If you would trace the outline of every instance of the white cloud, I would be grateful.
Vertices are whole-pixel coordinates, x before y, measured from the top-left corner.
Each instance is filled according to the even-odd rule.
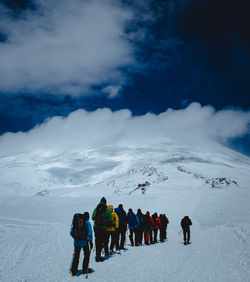
[[[235,110],[225,110],[217,112],[210,106],[202,107],[197,103],[193,103],[185,109],[179,110],[174,110],[170,109],[160,115],[148,114],[143,116],[133,117],[129,110],[121,110],[116,112],[112,112],[108,109],[100,109],[94,112],[87,112],[84,110],[79,110],[72,113],[66,118],[60,117],[54,117],[37,127],[26,133],[21,132],[17,133],[7,133],[0,137],[0,151],[1,155],[28,151],[47,150],[71,150],[93,148],[98,148],[109,145],[126,146],[136,146],[136,144],[155,144],[171,142],[177,145],[188,145],[194,148],[199,147],[208,150],[209,146],[219,142],[224,142],[229,138],[240,136],[248,133],[250,120],[250,112],[246,112]]]
[[[100,1],[96,0],[63,0],[59,1],[41,0],[35,0],[37,10],[26,10],[20,19],[11,17],[7,11],[1,8],[0,30],[7,35],[8,41],[0,43],[0,91],[13,92],[28,92],[32,93],[37,91],[44,92],[68,94],[76,95],[86,93],[92,85],[100,84],[109,82],[113,85],[122,85],[126,80],[119,68],[135,64],[135,60],[132,47],[125,35],[126,24],[133,19],[133,12],[121,5],[120,1],[104,0]]]
[[[102,89],[102,92],[107,93],[109,98],[113,98],[117,96],[119,93],[121,89],[121,86],[114,86],[110,85]]]

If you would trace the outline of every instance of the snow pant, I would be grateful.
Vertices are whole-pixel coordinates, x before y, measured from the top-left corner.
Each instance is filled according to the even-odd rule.
[[[168,228],[164,227],[162,228],[160,228],[160,241],[163,242],[166,238],[166,229]]]
[[[101,228],[94,228],[95,236],[96,253],[96,257],[97,259],[101,257],[101,252],[103,247],[104,247],[105,253],[106,256],[108,253],[108,238],[107,234],[108,234],[106,230]]]
[[[158,228],[154,228],[153,231],[154,236],[153,237],[153,243],[157,243],[157,238]]]
[[[135,229],[130,229],[130,232],[129,236],[130,240],[132,246],[136,245],[137,247],[138,243],[138,230],[137,228]],[[134,239],[135,237],[135,241]]]
[[[144,234],[144,244],[148,245],[150,242],[150,236],[151,232],[150,228],[148,229],[145,228],[143,232]]]
[[[153,244],[153,231],[154,230],[150,229],[150,244]]]
[[[143,226],[140,226],[138,229],[138,243],[142,245],[143,233],[144,229]]]
[[[189,228],[187,229],[183,229],[183,233],[184,241],[190,242],[190,229]]]
[[[119,249],[123,249],[124,247],[124,245],[126,237],[126,225],[124,224],[120,224],[120,225],[117,231],[117,235],[118,245]]]
[[[74,251],[73,259],[71,269],[72,274],[75,275],[77,274],[78,267],[80,254],[81,248],[83,248],[84,253],[84,257],[82,267],[83,272],[87,272],[88,268],[90,252],[89,250],[89,246],[88,245],[84,247],[74,247],[75,248]]]
[[[118,235],[117,231],[108,231],[108,245],[109,243],[109,238],[111,237],[110,251],[114,251],[113,250],[115,246],[117,251],[119,248],[118,239]]]

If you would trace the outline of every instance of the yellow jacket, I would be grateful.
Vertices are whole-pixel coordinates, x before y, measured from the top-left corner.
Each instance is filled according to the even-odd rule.
[[[109,205],[107,206],[110,211],[112,214],[112,221],[114,226],[110,227],[107,227],[106,230],[109,231],[114,231],[119,228],[119,219],[117,213],[113,211],[113,205]]]

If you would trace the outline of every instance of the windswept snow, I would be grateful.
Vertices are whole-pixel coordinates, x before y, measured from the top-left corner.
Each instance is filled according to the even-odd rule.
[[[143,211],[166,213],[170,221],[168,228],[167,242],[149,246],[129,247],[127,235],[126,250],[116,254],[102,263],[96,263],[94,259],[95,253],[93,249],[89,266],[95,270],[89,277],[89,281],[149,281],[188,281],[235,282],[250,281],[250,210],[249,206],[250,194],[250,159],[223,147],[218,147],[214,152],[162,146],[157,148],[148,147],[126,148],[105,148],[75,152],[60,153],[42,152],[24,153],[17,155],[1,156],[0,163],[0,281],[8,282],[41,281],[80,281],[85,276],[71,278],[69,271],[73,250],[73,241],[69,234],[72,217],[75,212],[93,211],[102,196],[106,197],[109,204],[117,205],[123,203],[125,209],[132,208],[135,212],[139,207]],[[181,232],[180,221],[184,215],[189,215],[193,223],[191,230],[191,245],[184,246]],[[145,188],[144,193],[141,188]]]

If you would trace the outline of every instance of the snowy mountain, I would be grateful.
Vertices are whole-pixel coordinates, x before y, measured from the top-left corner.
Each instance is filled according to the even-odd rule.
[[[249,204],[250,194],[250,159],[221,145],[214,145],[203,151],[201,147],[179,146],[169,143],[165,144],[134,146],[108,146],[90,149],[67,151],[29,151],[17,154],[2,154],[0,158],[0,204],[0,242],[1,256],[0,281],[72,281],[69,271],[73,249],[73,241],[69,234],[72,217],[75,212],[93,211],[101,197],[105,196],[109,204],[117,205],[123,203],[125,209],[132,208],[135,212],[139,207],[143,211],[166,213],[170,221],[168,228],[168,241],[164,243],[134,248],[128,245],[129,239],[127,235],[127,251],[116,255],[101,264],[94,261],[95,251],[91,255],[90,265],[95,271],[89,277],[89,281],[228,281],[250,281],[250,226],[249,222],[250,214]],[[191,229],[191,245],[184,247],[179,220],[185,215],[189,215],[193,222]],[[74,280],[85,278],[80,276]]]

